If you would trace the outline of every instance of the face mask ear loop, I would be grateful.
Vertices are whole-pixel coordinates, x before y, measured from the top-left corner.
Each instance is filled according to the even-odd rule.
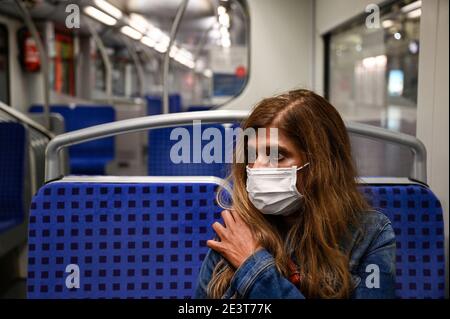
[[[293,166],[292,168],[292,172],[294,176],[292,177],[295,177],[291,179],[292,183],[291,187],[293,187],[297,194],[298,193],[300,195],[297,188],[297,172],[302,169],[309,165],[309,162],[308,162],[297,169],[296,166]]]
[[[296,171],[300,170],[309,165],[310,164],[308,161],[307,163],[296,169]]]

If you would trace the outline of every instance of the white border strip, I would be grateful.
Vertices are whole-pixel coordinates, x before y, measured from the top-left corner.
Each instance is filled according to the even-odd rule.
[[[77,183],[75,182],[82,183],[135,183],[210,183],[218,185],[224,188],[230,194],[232,194],[232,189],[230,183],[224,179],[213,176],[103,176],[81,175],[70,175],[64,177],[61,179],[50,182],[53,183]],[[427,187],[427,185],[404,177],[358,177],[357,180],[358,184],[379,185],[383,184],[388,185],[419,185]]]
[[[222,187],[231,194],[232,190],[231,185],[225,180],[221,178],[213,176],[99,176],[77,175],[70,175],[62,178],[62,179],[53,181],[49,183],[81,183],[93,183],[91,182],[100,183],[209,183],[216,184]]]
[[[426,184],[415,181],[408,178],[402,177],[358,177],[357,180],[358,184],[386,184],[390,185],[395,184],[399,184],[403,185],[405,184],[414,185],[418,185],[427,186]]]

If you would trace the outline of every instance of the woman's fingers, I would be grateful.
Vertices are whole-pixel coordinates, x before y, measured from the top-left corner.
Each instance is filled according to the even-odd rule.
[[[207,244],[208,247],[218,252],[222,252],[223,250],[220,242],[213,240],[207,240],[206,244]]]
[[[230,211],[227,210],[223,210],[221,214],[227,228],[228,227],[232,227],[235,222],[232,215]]]
[[[216,223],[213,223],[212,227],[217,234],[220,238],[222,241],[226,236],[226,231],[227,231],[225,227],[220,224],[219,222],[214,222]]]
[[[237,224],[243,224],[243,221],[241,217],[237,212],[232,212],[234,213],[231,213],[234,219],[234,222]]]

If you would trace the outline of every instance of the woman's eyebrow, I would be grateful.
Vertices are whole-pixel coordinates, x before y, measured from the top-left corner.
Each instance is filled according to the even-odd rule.
[[[289,153],[288,149],[286,147],[282,146],[279,145],[278,147],[278,151],[281,152],[285,153]]]
[[[289,151],[286,147],[278,145],[278,150],[277,148],[278,153],[289,153]],[[265,151],[266,154],[270,154],[271,148],[270,146],[266,146]],[[253,148],[250,148],[252,151],[255,150],[255,148],[251,147]],[[258,148],[256,148],[256,150],[257,152]]]
[[[278,145],[278,152],[286,153],[290,153],[287,147],[286,147],[282,145]],[[253,145],[248,145],[247,148],[248,151],[251,151],[258,152],[258,147],[256,147]],[[269,145],[265,147],[266,154],[270,154],[270,152],[271,146]],[[273,149],[273,146],[272,147]]]
[[[288,148],[286,146],[278,144],[279,145],[267,145],[266,147],[266,151],[270,151],[270,148],[274,148],[273,149],[277,148],[278,150],[279,151],[284,152],[288,152]]]

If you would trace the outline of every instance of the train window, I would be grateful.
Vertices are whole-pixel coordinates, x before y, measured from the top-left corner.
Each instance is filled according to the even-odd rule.
[[[93,50],[93,55],[91,56],[94,61],[94,65],[93,72],[94,73],[93,78],[95,79],[94,84],[95,82],[95,88],[96,92],[101,91],[106,91],[106,68],[102,59],[101,60],[101,55],[99,51],[97,50]],[[92,41],[90,46],[95,47],[95,45]]]
[[[326,60],[326,94],[330,101],[336,106],[346,119],[359,121],[414,135],[416,130],[416,116],[417,98],[420,18],[421,12],[421,1],[394,1],[380,7],[380,23],[378,27],[366,27],[366,20],[367,14],[363,15],[331,32],[325,36]]]
[[[113,45],[105,47],[110,60],[112,69],[112,94],[116,97],[132,97],[139,96],[138,88],[137,71],[131,58],[128,50],[124,43],[120,43],[118,42]],[[105,66],[99,51],[96,51],[96,53],[93,57],[95,61],[95,71],[94,79],[95,77],[96,98],[102,98],[104,93],[106,90],[106,73]]]
[[[3,103],[9,104],[9,69],[8,38],[8,32],[6,26],[0,23],[0,101],[5,102]]]
[[[128,76],[127,69],[129,69],[129,62],[125,53],[124,50],[116,49],[118,50],[111,50],[112,52],[111,61],[113,69],[112,74],[112,83],[113,95],[118,96],[125,96],[125,90],[126,84],[129,80]]]
[[[201,2],[189,1],[170,54],[169,88],[170,94],[178,94],[181,98],[181,110],[187,110],[191,106],[214,107],[225,103],[242,92],[247,81],[249,62],[249,24],[245,1],[241,0],[218,1],[206,0]],[[158,3],[158,5],[152,2],[129,2],[121,8],[127,13],[128,25],[120,26],[120,34],[117,29],[104,27],[100,31],[101,37],[108,51],[113,69],[112,76],[113,95],[129,97],[139,96],[139,81],[137,69],[129,51],[130,46],[135,50],[143,71],[142,87],[145,95],[161,95],[163,88],[164,55],[169,43],[169,35],[179,3],[170,1]],[[101,97],[105,90],[105,69],[99,52],[93,55],[96,67],[95,76],[96,96]]]
[[[137,71],[135,67],[131,57],[129,51],[125,45],[122,46],[110,51],[112,52],[111,60],[113,68],[112,80],[113,82],[113,94],[116,96],[120,96],[131,97],[139,95],[138,89],[137,78]]]
[[[248,78],[249,55],[248,47],[249,39],[249,24],[245,1],[240,0],[218,1],[209,0],[198,2],[190,1],[180,24],[176,38],[170,54],[169,90],[171,94],[180,94],[182,103],[181,110],[186,110],[191,106],[214,107],[225,103],[239,94],[244,88]],[[160,95],[163,89],[163,55],[167,50],[171,25],[179,4],[175,2],[162,2],[155,7],[135,2],[130,2],[127,7],[130,13],[130,21],[131,29],[124,29],[122,33],[132,38],[137,30],[147,29],[140,41],[145,46],[140,55],[145,64],[145,94]]]
[[[169,88],[170,94],[180,95],[181,106],[177,110],[188,110],[190,106],[199,106],[211,108],[225,103],[239,94],[244,89],[248,77],[249,55],[248,45],[249,41],[249,24],[245,1],[241,0],[218,1],[207,0],[200,2],[189,2],[178,29],[170,54]],[[160,96],[163,90],[164,55],[167,51],[170,40],[169,36],[173,20],[179,6],[178,2],[165,1],[157,5],[140,2],[128,2],[121,7],[125,14],[114,28],[99,24],[98,31],[107,50],[112,66],[112,92],[114,96],[125,97],[139,96],[141,87],[144,95]],[[103,98],[106,88],[106,73],[100,53],[90,55],[95,61],[95,98]],[[136,56],[141,65],[136,66]]]
[[[184,102],[189,105],[202,105],[213,106],[222,105],[242,92],[247,82],[249,61],[249,20],[244,1],[217,1],[209,1],[213,11],[205,11],[204,15],[196,16],[186,16],[182,23],[177,40],[185,44],[186,48],[194,55],[195,65],[191,70],[178,70],[179,77],[174,77],[175,87],[179,87]]]

